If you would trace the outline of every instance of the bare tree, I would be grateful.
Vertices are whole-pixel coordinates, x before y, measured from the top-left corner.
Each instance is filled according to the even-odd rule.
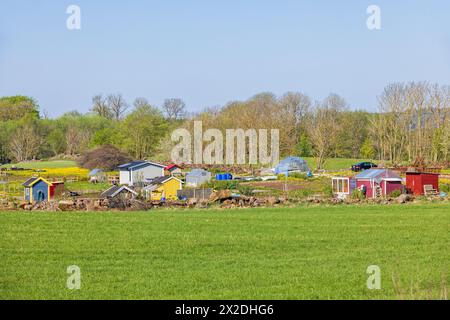
[[[340,118],[340,113],[346,109],[347,105],[344,99],[334,94],[332,94],[324,100],[322,104],[318,103],[312,113],[311,113],[307,128],[313,147],[313,152],[315,156],[317,169],[323,169],[326,160],[332,153],[338,142],[338,137],[341,129]]]
[[[107,103],[110,111],[114,120],[120,120],[124,115],[128,108],[128,105],[125,100],[121,94],[112,94],[107,97]]]
[[[102,95],[95,95],[92,99],[92,106],[91,111],[100,116],[105,118],[110,119],[112,118],[112,114],[107,100],[102,97]]]
[[[146,98],[139,97],[141,98],[136,98],[133,103],[134,109],[139,109],[143,107],[146,107],[151,106],[151,105]]]
[[[10,144],[10,151],[13,156],[17,162],[19,162],[33,159],[37,155],[41,141],[39,137],[36,133],[33,127],[29,125],[24,125],[16,130],[12,137]]]
[[[186,106],[185,102],[183,100],[179,99],[171,98],[173,99],[166,99],[163,104],[162,108],[166,115],[169,120],[177,120],[181,119],[185,116],[186,112],[185,110]]]
[[[75,155],[81,153],[87,146],[90,139],[90,134],[88,130],[84,130],[77,126],[73,124],[67,128],[66,135],[66,153],[70,155]]]

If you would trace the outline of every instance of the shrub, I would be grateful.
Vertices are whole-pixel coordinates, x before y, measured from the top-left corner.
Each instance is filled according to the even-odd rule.
[[[390,193],[390,197],[395,198],[399,197],[402,193],[400,190],[394,190],[394,191]]]
[[[126,163],[131,161],[130,157],[115,147],[110,145],[105,145],[93,150],[86,152],[82,155],[78,161],[80,167],[92,170],[97,168],[102,169],[107,171],[111,171],[116,170],[118,165]]]
[[[300,179],[306,179],[308,178],[306,173],[293,172],[295,173],[289,173],[289,178]]]
[[[253,195],[253,191],[254,189],[249,185],[240,184],[239,186],[238,184],[238,190],[240,194],[245,196],[249,196]]]
[[[359,189],[354,189],[351,194],[351,199],[357,200],[361,200],[365,199],[365,197],[361,190]]]
[[[450,193],[450,184],[441,184],[439,189],[441,189],[439,190],[446,193]]]
[[[331,185],[328,184],[324,186],[322,191],[324,195],[331,198],[334,195],[333,190]]]
[[[216,190],[233,190],[238,189],[239,185],[239,183],[238,182],[233,180],[225,181],[220,181],[214,180],[204,186],[206,186],[208,188],[212,188]]]

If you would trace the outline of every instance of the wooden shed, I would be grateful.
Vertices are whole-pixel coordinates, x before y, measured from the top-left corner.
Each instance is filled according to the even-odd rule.
[[[432,186],[433,191],[439,192],[439,174],[434,173],[416,172],[412,171],[408,171],[406,174],[406,187],[409,192],[417,196],[425,194],[425,186]]]
[[[23,184],[24,188],[24,200],[31,203],[36,203],[46,201],[50,201],[50,200],[54,194],[55,190],[55,186],[50,182],[40,177],[34,177],[29,179]]]
[[[388,196],[392,193],[397,190],[403,192],[404,188],[401,177],[393,171],[388,169],[369,169],[355,176],[358,189],[365,190],[365,194],[367,198],[377,198],[385,196]]]

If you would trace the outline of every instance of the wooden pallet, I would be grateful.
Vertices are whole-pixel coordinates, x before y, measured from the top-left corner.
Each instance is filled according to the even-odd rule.
[[[427,196],[437,196],[438,194],[437,190],[432,187],[434,186],[430,185],[424,185],[424,195]]]

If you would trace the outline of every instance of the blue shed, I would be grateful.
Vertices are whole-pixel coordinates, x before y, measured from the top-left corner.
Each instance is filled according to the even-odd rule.
[[[52,190],[53,184],[44,179],[40,177],[29,178],[23,185],[24,187],[24,199],[29,202],[34,203],[46,201],[49,201],[52,195]]]

